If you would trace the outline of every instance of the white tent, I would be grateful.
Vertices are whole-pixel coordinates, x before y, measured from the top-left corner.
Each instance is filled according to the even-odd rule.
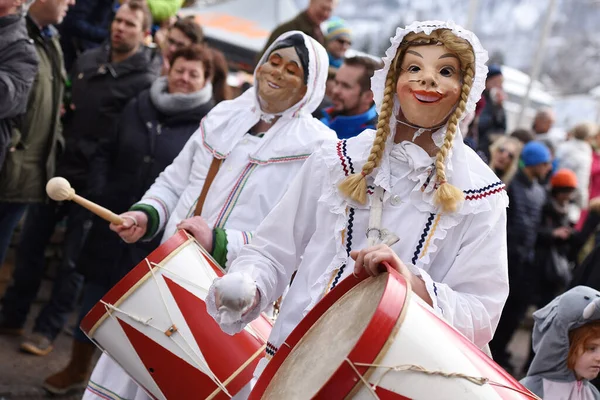
[[[195,15],[197,22],[202,26],[208,43],[224,52],[230,63],[230,69],[252,72],[256,55],[264,46],[271,32],[278,25],[295,17],[300,12],[293,0],[231,0],[204,6],[195,6],[181,9],[179,13],[182,16]]]

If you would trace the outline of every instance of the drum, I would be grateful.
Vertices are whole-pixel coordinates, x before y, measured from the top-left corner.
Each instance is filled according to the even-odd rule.
[[[388,266],[387,272],[376,277],[350,276],[344,280],[315,306],[288,337],[268,364],[251,392],[250,399],[284,399],[288,400],[311,399],[419,399],[423,400],[514,399],[538,399],[455,329],[436,316],[430,306],[412,293],[404,278]]]
[[[263,355],[272,326],[268,319],[262,316],[247,326],[245,330],[233,336],[224,333],[206,310],[205,299],[209,288],[215,278],[224,274],[215,261],[185,231],[180,231],[154,251],[109,291],[82,321],[81,328],[91,340],[121,366],[153,399],[165,399],[197,398],[202,399],[227,399],[239,392],[252,378],[255,367]]]

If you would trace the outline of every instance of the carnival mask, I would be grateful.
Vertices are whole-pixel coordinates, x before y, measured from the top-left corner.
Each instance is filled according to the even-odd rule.
[[[307,87],[304,81],[304,74],[308,72],[303,70],[302,64],[298,55],[293,47],[289,47],[274,50],[270,53],[266,62],[257,68],[257,90],[261,108],[264,112],[272,114],[278,114],[283,112],[301,100],[306,93]]]
[[[444,124],[457,105],[461,94],[462,84],[462,73],[459,59],[443,45],[415,45],[407,49],[401,63],[401,68],[396,88],[402,115],[398,115],[399,119],[422,128],[433,128]]]

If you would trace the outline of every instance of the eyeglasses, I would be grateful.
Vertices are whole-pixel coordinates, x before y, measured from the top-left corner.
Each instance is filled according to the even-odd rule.
[[[186,44],[175,40],[169,37],[167,37],[167,44],[174,47],[178,50],[182,48],[186,47]]]
[[[351,41],[340,38],[337,38],[336,41],[342,45],[352,46],[352,42]]]
[[[508,157],[512,160],[515,158],[515,154],[509,151],[505,148],[503,147],[499,147],[498,150],[501,153],[506,153]]]

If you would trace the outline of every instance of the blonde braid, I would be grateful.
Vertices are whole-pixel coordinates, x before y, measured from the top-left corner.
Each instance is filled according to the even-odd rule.
[[[366,176],[379,166],[390,131],[389,121],[393,112],[393,108],[396,80],[396,69],[391,67],[387,73],[383,99],[381,110],[379,114],[376,134],[367,162],[363,165],[361,173],[357,173],[347,176],[339,185],[339,189],[341,193],[353,200],[361,204],[366,204],[367,190]]]
[[[434,195],[434,202],[441,207],[443,213],[456,211],[460,202],[464,201],[464,194],[460,189],[448,183],[446,179],[445,166],[445,162],[452,147],[458,124],[458,120],[465,110],[474,75],[473,67],[470,64],[466,69],[463,78],[463,82],[460,101],[457,107],[449,119],[448,125],[443,145],[437,153],[435,162],[438,187]]]

